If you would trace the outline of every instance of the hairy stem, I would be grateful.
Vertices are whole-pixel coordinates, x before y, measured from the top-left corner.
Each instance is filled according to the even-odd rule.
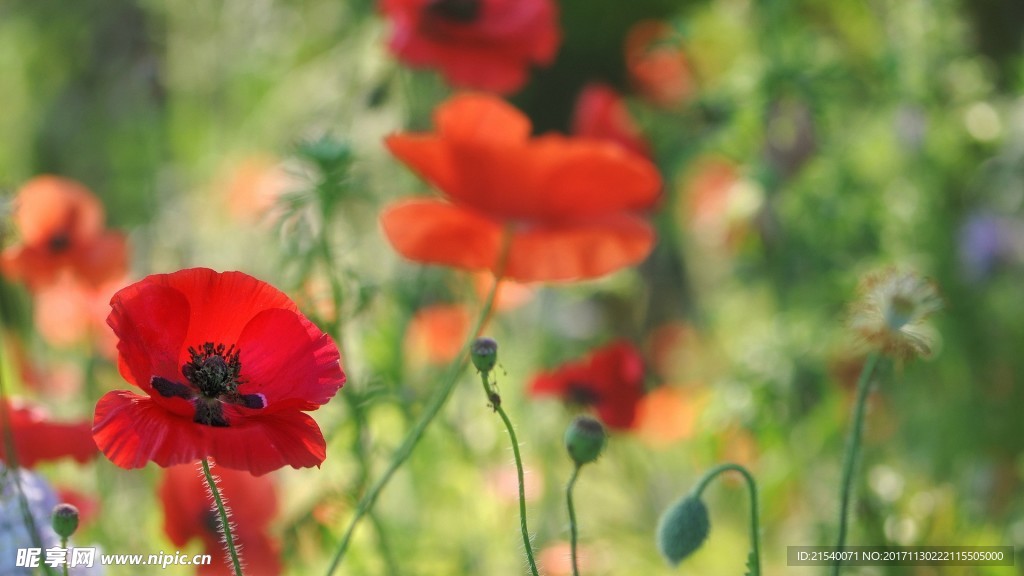
[[[225,539],[225,543],[230,555],[235,576],[243,576],[239,555],[234,542],[226,507],[217,486],[216,480],[213,475],[207,458],[202,458],[201,463],[202,469],[219,515],[221,530]]]
[[[524,474],[519,444],[512,424],[501,404],[501,399],[497,392],[493,390],[488,378],[489,372],[480,372],[481,380],[485,393],[494,410],[501,418],[509,435],[517,471],[518,491],[520,522],[520,527],[523,539],[526,556],[533,576],[539,576],[538,570],[533,552],[527,521]]]

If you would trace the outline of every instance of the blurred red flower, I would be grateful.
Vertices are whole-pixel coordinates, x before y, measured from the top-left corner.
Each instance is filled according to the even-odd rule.
[[[231,511],[232,535],[240,551],[246,573],[255,576],[273,576],[281,573],[282,567],[279,556],[279,545],[267,532],[278,511],[277,495],[270,476],[255,477],[246,472],[219,467],[213,471],[219,477],[218,488]],[[164,512],[164,531],[174,545],[182,549],[193,539],[200,538],[205,552],[213,558],[212,565],[198,566],[198,574],[205,576],[228,576],[233,574],[218,528],[220,521],[202,473],[194,466],[180,465],[167,468],[159,492]]]
[[[480,89],[505,94],[518,90],[526,81],[528,68],[533,64],[543,66],[550,64],[556,53],[560,40],[556,6],[553,0],[381,0],[380,7],[393,26],[388,48],[401,60],[412,67],[438,67],[449,83],[457,87]]]
[[[503,277],[525,282],[571,280],[599,277],[638,262],[647,256],[655,241],[653,229],[634,212],[649,208],[657,199],[662,180],[652,163],[612,143],[550,135],[530,139],[530,122],[524,115],[496,97],[462,94],[441,105],[435,112],[436,134],[400,134],[390,136],[386,142],[392,153],[444,193],[448,200],[418,199],[401,201],[386,208],[380,220],[392,247],[408,259],[472,270],[498,268],[504,231],[510,232],[511,240]]]
[[[608,427],[614,429],[629,429],[635,426],[638,405],[644,393],[643,383],[645,373],[643,360],[638,350],[630,342],[618,341],[595,350],[584,359],[567,363],[551,372],[546,372],[534,377],[527,391],[532,395],[555,395],[570,403],[591,407]]]
[[[573,118],[572,130],[574,135],[612,141],[639,155],[651,157],[650,147],[635,124],[621,96],[612,88],[603,84],[589,84],[582,90],[577,100]]]
[[[104,212],[99,200],[84,186],[70,179],[47,175],[34,178],[22,186],[14,200],[13,221],[21,236],[21,244],[4,250],[0,259],[0,270],[11,279],[24,281],[32,291],[52,283],[61,272],[69,272],[84,282],[95,285],[125,273],[127,265],[127,246],[123,234],[104,230]]]
[[[693,76],[689,63],[671,26],[665,22],[654,20],[646,20],[635,23],[627,35],[625,48],[627,69],[635,90],[653,104],[663,107],[670,108],[677,106],[689,99],[695,91]]]
[[[0,406],[0,422],[9,415],[17,461],[20,466],[30,468],[42,461],[52,461],[68,457],[82,463],[94,458],[98,449],[92,439],[89,422],[85,421],[74,423],[61,423],[51,422],[43,410],[21,401],[4,402]],[[7,460],[6,442],[0,442],[0,459]]]
[[[245,470],[260,475],[288,464],[294,468],[320,466],[326,455],[325,441],[315,421],[305,413],[325,404],[345,382],[336,343],[302,315],[286,295],[266,283],[239,272],[220,273],[198,267],[149,277],[117,292],[112,299],[108,322],[118,337],[120,375],[147,394],[143,397],[126,390],[107,393],[97,404],[93,432],[97,444],[110,460],[123,468],[139,468],[151,460],[164,467],[213,456],[223,467]]]

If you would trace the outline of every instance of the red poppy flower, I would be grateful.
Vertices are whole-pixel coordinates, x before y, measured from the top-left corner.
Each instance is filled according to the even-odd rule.
[[[625,47],[627,67],[633,84],[637,92],[655,105],[670,108],[678,105],[689,99],[695,91],[693,76],[687,58],[671,26],[664,22],[655,20],[645,20],[635,24],[628,33]]]
[[[595,350],[585,359],[567,363],[553,371],[540,374],[533,379],[528,390],[531,395],[556,395],[568,402],[593,408],[604,423],[612,429],[629,429],[635,425],[638,405],[643,395],[644,363],[639,351],[629,342],[619,341]]]
[[[393,26],[388,48],[401,60],[412,67],[438,67],[449,83],[458,87],[481,89],[505,94],[519,89],[526,81],[528,68],[532,65],[547,65],[553,60],[560,41],[556,7],[553,0],[382,0],[380,7]]]
[[[199,268],[150,276],[115,293],[108,322],[118,337],[119,366],[122,376],[145,393],[144,397],[125,390],[107,393],[97,404],[93,432],[97,444],[110,460],[123,468],[139,468],[151,460],[164,467],[213,456],[223,467],[246,470],[259,475],[289,464],[294,468],[320,466],[326,455],[324,437],[314,420],[305,413],[326,403],[346,381],[335,342],[304,317],[286,295],[266,283],[239,272],[218,273],[208,269]]]
[[[268,535],[268,528],[278,512],[277,494],[270,476],[255,477],[245,472],[218,467],[213,470],[219,478],[218,489],[231,511],[232,535],[236,545],[239,549],[246,573],[255,576],[273,576],[281,573],[282,567],[279,556],[279,544]],[[203,544],[204,552],[213,558],[211,565],[198,566],[198,574],[206,576],[231,576],[230,559],[223,545],[219,529],[219,519],[203,475],[195,466],[180,465],[167,468],[159,492],[164,511],[164,530],[171,542],[181,549],[197,537]]]
[[[16,280],[23,280],[32,290],[52,283],[61,271],[69,271],[81,280],[97,285],[113,277],[124,274],[127,264],[127,249],[124,236],[120,233],[104,231],[104,210],[99,201],[87,188],[72,180],[54,176],[39,176],[26,183],[19,191],[14,201],[14,224],[20,233],[22,244],[3,251],[0,267],[6,276]]]
[[[391,152],[443,192],[449,201],[421,199],[403,201],[386,209],[381,218],[385,233],[396,250],[409,259],[473,270],[495,270],[499,263],[503,234],[507,229],[512,236],[503,277],[521,281],[571,280],[598,277],[645,259],[655,242],[652,228],[634,212],[649,208],[656,200],[662,182],[654,165],[612,143],[552,135],[531,139],[529,119],[496,97],[463,94],[450,100],[435,111],[437,134],[391,136],[386,140]]]
[[[76,423],[52,423],[44,411],[20,401],[0,404],[0,421],[10,415],[10,426],[14,439],[14,446],[19,466],[30,468],[42,461],[52,461],[68,457],[83,463],[93,458],[97,453],[97,448],[91,437],[89,423],[85,421]],[[0,442],[0,458],[6,461],[7,455],[5,443]]]
[[[612,88],[603,84],[590,84],[582,90],[577,100],[573,118],[572,130],[575,135],[612,141],[639,155],[650,157],[651,153],[650,147],[636,126],[621,96]]]

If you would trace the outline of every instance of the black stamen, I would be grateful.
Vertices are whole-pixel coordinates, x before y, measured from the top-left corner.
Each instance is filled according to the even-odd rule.
[[[425,10],[428,15],[441,19],[448,20],[454,22],[466,24],[474,22],[479,18],[482,7],[480,0],[433,0],[426,5]]]
[[[600,394],[591,387],[585,383],[573,382],[567,386],[566,396],[569,402],[573,404],[588,406],[592,406],[598,404],[600,400]]]
[[[229,423],[223,413],[223,408],[222,403],[218,400],[207,400],[201,397],[196,399],[195,404],[195,411],[194,422],[216,427],[228,427]]]
[[[151,386],[162,396],[168,398],[176,397],[181,398],[190,399],[195,395],[193,390],[186,385],[171,381],[161,377],[155,376],[151,378]]]

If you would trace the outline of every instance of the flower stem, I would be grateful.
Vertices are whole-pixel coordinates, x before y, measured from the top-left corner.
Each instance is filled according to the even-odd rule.
[[[214,500],[219,516],[221,529],[225,538],[225,542],[231,558],[235,576],[242,576],[243,573],[238,553],[234,541],[227,513],[227,510],[221,495],[218,489],[216,480],[211,471],[208,459],[204,457],[201,462],[203,472],[209,488]]]
[[[577,524],[573,499],[573,492],[581,467],[579,464],[575,464],[573,473],[566,487],[566,498],[570,524],[570,536],[571,556],[572,572],[573,576],[579,576],[577,552]]]
[[[63,576],[69,576],[69,563],[65,561],[62,565]],[[68,547],[68,538],[62,536],[61,541],[61,548],[67,551]]]
[[[488,378],[489,372],[480,371],[480,375],[485,394],[491,403],[492,408],[501,418],[509,435],[517,471],[520,526],[526,555],[533,576],[539,576],[538,570],[534,556],[527,521],[524,473],[518,440],[511,422],[501,404],[501,398],[491,385]]]
[[[751,542],[751,550],[748,562],[749,576],[760,576],[761,570],[759,540],[759,524],[758,499],[756,482],[753,476],[744,466],[733,463],[726,463],[718,466],[706,473],[694,491],[695,497],[700,498],[701,494],[715,477],[727,471],[734,471],[740,473],[747,484],[751,503],[751,522],[750,526]]]
[[[852,490],[852,479],[863,429],[863,424],[867,397],[870,390],[871,380],[879,359],[879,354],[875,352],[869,355],[864,365],[857,384],[857,394],[853,419],[853,426],[847,439],[843,468],[840,501],[839,530],[837,542],[837,548],[841,549],[845,545],[849,506]],[[838,576],[841,565],[841,554],[837,556],[831,572],[832,576]]]
[[[442,384],[433,395],[420,418],[406,436],[394,454],[383,474],[362,497],[357,505],[352,518],[340,542],[326,574],[330,576],[336,571],[348,548],[358,524],[371,510],[380,494],[394,475],[409,458],[428,427],[445,404],[456,384],[459,376],[467,365],[469,348],[482,329],[491,312],[507,259],[510,240],[510,234],[505,232],[497,266],[494,272],[494,282],[484,302],[474,327],[446,374]]]

